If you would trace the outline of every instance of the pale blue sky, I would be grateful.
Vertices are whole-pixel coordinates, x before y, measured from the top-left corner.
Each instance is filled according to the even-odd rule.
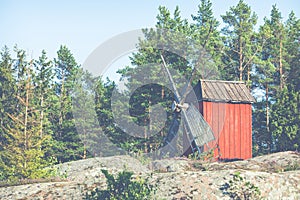
[[[152,0],[144,1],[140,0],[114,1],[70,1],[54,0],[50,1],[26,0],[28,1],[6,0],[0,1],[0,48],[6,45],[11,48],[16,44],[21,48],[27,50],[29,56],[35,58],[39,56],[42,49],[46,50],[50,58],[54,57],[60,45],[65,44],[71,49],[78,63],[83,63],[89,54],[99,45],[106,40],[113,36],[130,30],[155,26],[157,11],[159,5],[165,5],[172,13],[177,5],[179,5],[183,18],[191,19],[190,14],[196,14],[198,5],[200,1],[184,1],[174,0],[162,1]],[[271,8],[273,4],[277,4],[285,21],[292,9],[300,19],[300,0],[245,0],[259,16],[259,23],[262,23],[264,15],[269,17]],[[230,6],[235,6],[239,0],[212,0],[214,15],[222,23],[220,16],[224,14],[228,11]]]

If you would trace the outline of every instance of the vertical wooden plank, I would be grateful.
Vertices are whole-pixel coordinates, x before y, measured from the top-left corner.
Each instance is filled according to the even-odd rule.
[[[229,116],[228,118],[227,104],[225,103],[220,103],[219,106],[219,128],[218,141],[219,149],[217,149],[218,151],[218,156],[221,158],[223,158],[223,154],[225,147],[225,137],[226,129],[228,129],[228,122]]]
[[[219,103],[217,102],[213,102],[212,113],[213,123],[213,128],[214,136],[216,140],[212,142],[211,143],[211,147],[214,148],[215,148],[214,151],[214,156],[216,157],[218,153],[217,149],[215,147],[218,145],[219,141]]]
[[[251,136],[252,138],[251,131],[251,104],[244,104],[245,106],[245,120],[246,118],[245,123],[245,158],[243,159],[249,159],[251,156],[252,146],[252,142]]]
[[[234,134],[235,134],[234,129],[235,128],[234,125],[235,116],[234,115],[235,109],[235,105],[231,103],[230,106],[230,122],[229,133],[229,137],[227,138],[228,142],[229,149],[228,154],[229,155],[225,158],[233,158],[234,154],[235,147]]]
[[[206,102],[206,116],[207,118],[206,119],[208,124],[212,127],[212,102]]]
[[[218,130],[218,103],[214,102],[212,104],[212,129],[214,133],[215,138],[217,138]]]
[[[249,143],[250,147],[249,154],[248,158],[252,158],[252,106],[253,105],[249,104],[249,126],[250,124],[249,129],[249,141],[250,139]]]
[[[229,121],[228,123],[229,117],[229,108],[227,104],[225,104],[226,116],[226,117],[223,129],[221,134],[220,135],[220,140],[219,138],[220,144],[220,150],[221,158],[225,158],[224,155],[225,157],[226,143],[226,139],[229,127]]]
[[[241,122],[242,130],[240,134],[241,134],[241,154],[240,158],[243,159],[245,159],[245,155],[247,150],[247,146],[246,142],[247,144],[246,138],[247,140],[247,123],[245,117],[246,119],[246,114],[247,110],[245,106],[245,104],[241,104],[241,108],[242,112],[240,118],[241,118]]]
[[[220,110],[221,106],[219,105],[222,103],[217,103],[218,109],[216,114],[217,116],[217,132],[215,134],[216,141],[215,146],[214,154],[215,158],[219,158],[218,146],[220,145],[220,113],[221,115]]]
[[[241,123],[242,121],[241,116],[241,110],[243,107],[243,105],[241,104],[234,104],[235,108],[235,111],[234,118],[235,116],[234,129],[233,131],[235,132],[234,136],[235,150],[234,157],[232,158],[241,158]]]
[[[211,127],[214,134],[215,134],[215,126],[216,122],[215,115],[215,102],[211,102]],[[210,151],[213,147],[215,142],[218,142],[216,141],[211,141],[210,143],[209,141],[209,145]]]
[[[238,158],[245,159],[245,157],[247,149],[247,140],[246,142],[247,136],[247,127],[246,120],[247,122],[246,116],[247,108],[246,110],[245,104],[240,104],[240,106],[241,112],[239,117],[240,119],[240,128],[241,126],[240,135],[240,157]]]
[[[212,128],[212,102],[203,102],[204,116],[203,116],[205,121],[206,121],[211,128]],[[211,147],[210,148],[211,143],[208,143],[206,147],[206,144],[204,147],[204,151],[208,151]]]
[[[206,109],[207,111],[206,107],[206,103],[208,103],[203,101],[202,104],[203,113],[202,114],[205,121],[207,122],[207,116]],[[205,144],[203,150],[204,152],[207,151],[207,147]]]
[[[244,132],[244,154],[243,159],[247,159],[248,155],[248,148],[249,150],[248,145],[249,147],[248,138],[249,123],[248,104],[244,104],[245,110],[244,123],[243,123],[245,131]]]
[[[227,108],[228,112],[228,121],[227,126],[224,143],[226,153],[226,157],[223,158],[229,158],[229,153],[230,151],[229,152],[230,146],[229,147],[230,142],[229,144],[230,138],[230,133],[232,120],[231,119],[232,115],[231,117],[232,114],[230,113],[232,112],[230,104],[231,103],[227,104],[228,110]]]
[[[231,102],[229,105],[229,127],[227,136],[225,140],[225,145],[226,157],[224,158],[231,158],[232,154],[234,151],[234,140],[232,140],[234,137],[234,106]]]
[[[244,150],[242,156],[243,159],[247,159],[249,156],[249,152],[251,147],[250,142],[250,133],[249,131],[250,127],[249,104],[243,104],[244,110],[246,111],[244,111],[242,116],[243,120],[243,130],[244,134],[243,143],[243,148]]]
[[[234,105],[233,103],[234,110],[234,114],[233,112],[234,118],[232,132],[233,132],[232,137],[232,141],[234,144],[234,152],[232,152],[231,157],[232,159],[237,157],[236,156],[238,153],[239,155],[240,149],[240,141],[236,140],[238,139],[238,124],[240,115],[239,117],[238,112],[239,108],[239,104],[235,103]]]

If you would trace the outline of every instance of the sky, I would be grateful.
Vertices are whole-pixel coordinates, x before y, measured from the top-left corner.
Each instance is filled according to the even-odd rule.
[[[55,0],[42,1],[34,0],[0,0],[0,47],[7,45],[11,50],[16,43],[19,48],[26,50],[29,58],[37,58],[42,50],[45,49],[49,58],[55,57],[60,45],[65,45],[70,49],[78,63],[81,65],[92,51],[103,42],[116,35],[131,30],[154,26],[156,22],[156,17],[159,5],[165,5],[172,13],[178,4],[182,17],[191,20],[191,14],[196,14],[200,1],[168,0],[163,1],[153,0],[144,1],[140,0],[136,0],[118,1],[114,0],[108,1],[99,1],[85,0],[87,1]],[[269,17],[272,5],[276,4],[282,14],[283,19],[286,20],[289,13],[293,10],[298,18],[300,18],[300,0],[244,0],[256,12],[259,18],[258,24],[262,24],[265,16]],[[235,6],[239,0],[212,0],[214,16],[222,23],[221,15],[223,15],[231,6]]]

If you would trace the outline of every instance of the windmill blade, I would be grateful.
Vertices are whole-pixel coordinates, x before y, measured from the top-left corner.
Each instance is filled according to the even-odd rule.
[[[193,77],[194,77],[196,73],[196,69],[195,67],[192,71],[191,76],[188,83],[187,84],[185,91],[185,92],[182,96],[180,103],[181,104],[183,104],[184,103],[186,98],[191,91],[193,90],[192,83]]]
[[[193,77],[195,76],[196,72],[196,68],[193,69],[191,75],[191,76],[187,84],[185,91],[185,92],[181,97],[177,89],[174,81],[168,68],[167,67],[166,63],[163,56],[161,54],[161,60],[162,58],[164,68],[167,73],[169,79],[172,87],[175,92],[179,104],[183,104],[185,100],[189,93],[193,90],[192,83]]]
[[[191,143],[194,140],[198,146],[201,146],[215,139],[213,132],[211,128],[206,122],[201,114],[196,107],[192,104],[191,104],[187,110],[181,110],[184,118],[186,126],[187,124],[189,142]]]
[[[177,89],[174,81],[169,70],[166,65],[166,63],[163,56],[161,54],[161,56],[163,63],[164,68],[166,72],[171,83],[171,85],[179,102],[181,102],[181,97]]]
[[[193,141],[195,141],[196,145],[201,146],[215,139],[212,129],[210,127],[204,119],[202,115],[196,107],[192,104],[186,109],[181,109],[182,114],[184,122],[186,126],[188,134],[189,143],[192,144]],[[183,104],[186,97],[191,90],[191,85],[192,79],[195,73],[195,69],[193,69],[192,75],[188,83],[186,91],[183,96],[183,97],[180,96],[175,84],[175,83],[166,65],[166,63],[163,56],[161,54],[161,56],[163,63],[164,68],[167,73],[169,79],[171,83],[173,89],[177,97],[180,104]]]

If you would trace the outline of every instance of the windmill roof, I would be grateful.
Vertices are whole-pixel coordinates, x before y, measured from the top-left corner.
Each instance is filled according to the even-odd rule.
[[[244,103],[251,103],[256,102],[255,98],[252,96],[248,88],[247,88],[245,83],[240,81],[232,81],[210,80],[199,80],[199,81],[195,88],[195,92],[199,101],[205,101],[224,102],[239,103],[237,102]]]

